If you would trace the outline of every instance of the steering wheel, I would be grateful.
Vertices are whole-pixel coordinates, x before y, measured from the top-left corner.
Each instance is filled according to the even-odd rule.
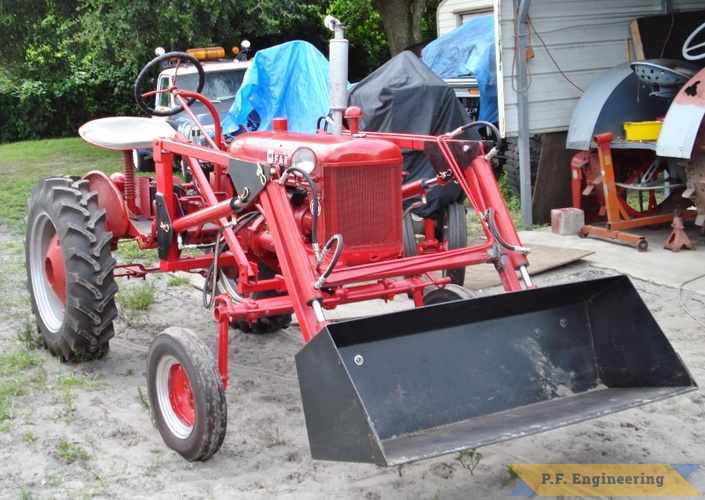
[[[184,105],[179,105],[163,110],[157,110],[149,106],[145,100],[145,98],[158,95],[159,94],[171,92],[174,88],[178,88],[178,74],[179,66],[183,63],[191,63],[196,69],[198,73],[198,85],[195,92],[199,93],[202,91],[205,81],[205,72],[199,61],[194,57],[188,54],[181,52],[170,52],[161,55],[155,58],[151,61],[142,69],[137,78],[134,89],[134,93],[137,104],[146,112],[151,115],[164,117],[174,115],[184,110]],[[151,90],[146,92],[142,92],[151,72],[155,67],[160,68],[162,63],[176,58],[175,72],[173,84],[166,89],[160,90]],[[186,105],[189,106],[195,101],[195,98],[190,98],[186,100]]]
[[[690,61],[695,60],[699,60],[705,58],[705,42],[701,42],[693,45],[691,45],[698,34],[705,30],[705,23],[703,23],[689,35],[684,44],[682,50],[682,54],[685,59]]]

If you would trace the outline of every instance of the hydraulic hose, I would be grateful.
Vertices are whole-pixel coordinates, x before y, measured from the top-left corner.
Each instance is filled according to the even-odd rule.
[[[313,205],[312,206],[312,222],[311,237],[313,250],[317,260],[320,258],[320,252],[317,237],[317,228],[318,216],[320,208],[319,201],[314,183],[308,172],[298,167],[289,167],[284,172],[279,182],[282,186],[286,182],[291,172],[296,172],[307,180],[311,192]]]
[[[225,225],[218,228],[217,236],[215,241],[214,256],[213,260],[207,272],[204,283],[203,292],[203,304],[205,308],[212,308],[216,292],[218,262],[221,250],[221,246],[222,233],[228,226]],[[235,234],[244,229],[251,220],[260,215],[260,212],[250,212],[235,222],[236,226],[234,230]]]
[[[336,248],[330,263],[324,272],[317,281],[314,286],[317,289],[321,289],[320,288],[331,273],[337,262],[342,252],[343,246],[343,236],[340,234],[334,234],[324,246],[318,265],[320,265],[329,252],[334,241],[336,241]]]
[[[507,249],[511,251],[517,251],[522,253],[527,254],[531,252],[531,248],[512,245],[508,243],[504,240],[497,227],[494,216],[494,208],[490,206],[487,210],[487,220],[490,231],[500,245]]]

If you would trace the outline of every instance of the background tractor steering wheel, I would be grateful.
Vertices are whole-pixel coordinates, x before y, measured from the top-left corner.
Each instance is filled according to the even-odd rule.
[[[705,58],[705,42],[701,42],[694,44],[693,43],[696,36],[705,30],[705,23],[703,23],[691,33],[684,43],[682,50],[682,54],[685,59],[691,61]]]
[[[142,69],[137,78],[134,89],[134,93],[137,104],[146,112],[153,116],[172,116],[184,110],[184,106],[180,105],[162,110],[157,110],[149,106],[145,100],[146,98],[169,92],[175,87],[178,88],[178,71],[180,66],[184,63],[190,63],[195,67],[198,73],[198,85],[195,92],[199,93],[202,91],[205,81],[205,72],[199,61],[194,57],[188,54],[181,52],[171,52],[160,55],[151,61]],[[152,70],[156,67],[160,69],[163,62],[172,60],[176,60],[175,70],[173,82],[168,88],[157,91],[153,89],[143,92],[143,88],[147,82],[151,82],[149,76]],[[186,105],[189,106],[196,100],[193,98],[186,99]]]

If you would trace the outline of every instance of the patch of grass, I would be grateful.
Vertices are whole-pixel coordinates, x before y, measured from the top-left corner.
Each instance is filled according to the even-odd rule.
[[[513,194],[506,178],[506,173],[503,173],[498,182],[499,187],[510,214],[514,225],[517,230],[521,229],[522,227],[521,202],[519,197]]]
[[[144,250],[139,248],[138,244],[134,241],[125,241],[119,243],[118,247],[113,254],[120,264],[126,264],[139,262],[148,267],[155,266],[158,261],[157,249],[148,249]]]
[[[35,385],[33,378],[37,371],[29,368],[38,368],[42,360],[40,353],[14,348],[6,344],[0,349],[0,422],[9,421],[15,419],[15,399],[27,394],[29,388]],[[4,431],[7,427],[3,426],[0,430]]]
[[[63,407],[55,411],[52,419],[56,421],[57,420],[63,420],[68,423],[72,422],[74,419],[73,415],[76,411],[76,407],[74,403],[74,398],[72,389],[67,389],[63,391]]]
[[[167,282],[167,286],[172,287],[176,287],[186,285],[191,283],[191,281],[188,276],[180,275],[176,275],[178,276],[172,276]]]
[[[0,376],[14,375],[17,374],[26,368],[37,365],[40,361],[39,357],[37,354],[22,350],[9,351],[11,352],[0,353]]]
[[[61,483],[60,479],[58,476],[50,474],[50,475],[45,476],[43,480],[44,484],[45,484],[50,487],[58,487]]]
[[[511,187],[509,185],[506,178],[506,172],[503,172],[498,182],[498,186],[509,211],[514,227],[518,230],[523,229],[522,224],[521,203],[519,197],[512,193]],[[485,235],[482,224],[477,213],[470,207],[468,218],[468,236],[475,237],[484,237]],[[469,206],[469,203],[466,199],[466,205]]]
[[[68,463],[72,463],[78,460],[85,461],[92,459],[92,456],[82,447],[78,445],[73,445],[62,439],[57,445],[57,454]]]
[[[145,282],[138,284],[133,284],[130,286],[122,286],[116,297],[117,303],[121,308],[142,311],[146,310],[154,301],[155,297],[156,285],[152,282]]]
[[[94,375],[90,376],[86,374],[77,375],[69,373],[59,374],[56,380],[56,386],[62,389],[72,389],[76,387],[88,388],[90,390],[95,390],[104,387],[108,385],[106,381]]]
[[[22,434],[21,439],[21,440],[25,442],[32,443],[36,441],[37,437],[31,430],[27,430]]]
[[[63,420],[69,423],[74,420],[74,415],[77,409],[74,397],[74,388],[79,387],[91,390],[106,386],[107,382],[94,376],[87,376],[86,374],[60,373],[52,382],[50,386],[56,391],[63,405],[55,411],[51,418],[54,420]]]
[[[54,175],[83,175],[92,170],[100,170],[109,174],[123,169],[121,153],[92,146],[78,138],[69,138],[18,142],[0,145],[0,170],[3,174],[0,178],[0,218],[15,235],[24,232],[23,219],[26,214],[26,202],[29,197],[32,187],[39,179]]]
[[[41,334],[37,329],[32,319],[25,319],[17,333],[17,338],[21,345],[27,350],[41,349],[44,345],[44,340]]]
[[[25,394],[26,390],[22,379],[17,377],[0,380],[0,422],[14,419],[15,415],[14,406],[14,399],[19,396]]]

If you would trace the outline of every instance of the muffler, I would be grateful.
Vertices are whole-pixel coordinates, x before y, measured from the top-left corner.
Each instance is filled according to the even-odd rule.
[[[313,459],[371,463],[390,466],[470,449],[557,428],[695,390],[697,386],[626,275],[428,306],[408,311],[328,324],[295,356],[311,452]]]

